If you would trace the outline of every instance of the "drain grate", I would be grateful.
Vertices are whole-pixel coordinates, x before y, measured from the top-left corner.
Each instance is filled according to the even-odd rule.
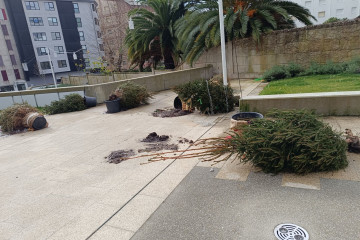
[[[276,237],[280,240],[309,240],[309,235],[306,230],[301,227],[294,224],[288,223],[284,224],[281,224],[277,226],[274,230],[274,233]]]

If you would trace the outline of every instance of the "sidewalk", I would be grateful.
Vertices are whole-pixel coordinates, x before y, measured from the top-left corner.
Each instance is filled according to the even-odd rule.
[[[105,157],[112,151],[145,148],[140,141],[151,132],[171,135],[171,141],[177,143],[179,138],[196,139],[221,136],[229,126],[231,113],[224,115],[206,116],[196,113],[176,118],[155,118],[150,114],[158,108],[171,107],[175,94],[169,91],[157,93],[149,105],[116,114],[105,114],[105,105],[79,112],[47,116],[50,125],[47,129],[0,138],[0,239],[107,239],[160,239],[269,239],[273,239],[272,229],[278,224],[289,221],[298,224],[308,230],[312,239],[356,239],[359,235],[359,203],[360,161],[357,155],[351,155],[351,166],[346,171],[325,175],[314,175],[304,178],[295,178],[290,175],[273,176],[254,172],[251,167],[227,163],[216,164],[214,172],[210,172],[210,164],[194,159],[167,161],[143,165],[147,158],[128,160],[116,165],[107,163]],[[360,117],[326,118],[337,129],[350,128],[356,133],[360,132]],[[242,91],[251,92],[255,85],[249,81]],[[180,144],[180,149],[186,149],[190,145]]]

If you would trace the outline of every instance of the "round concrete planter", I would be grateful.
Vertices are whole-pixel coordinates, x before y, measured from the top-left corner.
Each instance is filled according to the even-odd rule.
[[[242,112],[237,114],[236,114],[232,116],[230,126],[230,128],[235,128],[235,127],[243,125],[248,124],[251,119],[258,118],[263,118],[263,115],[259,113],[255,112]]]

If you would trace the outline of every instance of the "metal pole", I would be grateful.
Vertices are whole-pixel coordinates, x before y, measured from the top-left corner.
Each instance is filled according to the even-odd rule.
[[[56,89],[57,87],[57,83],[54,70],[53,67],[50,54],[50,50],[51,49],[47,48],[48,49],[48,53],[49,63],[51,67],[52,74],[55,87]]]
[[[218,0],[219,10],[220,27],[221,43],[222,62],[223,80],[224,86],[227,86],[228,84],[227,74],[226,55],[225,50],[226,52],[225,45],[225,38],[224,25],[223,6],[223,2],[222,0]]]

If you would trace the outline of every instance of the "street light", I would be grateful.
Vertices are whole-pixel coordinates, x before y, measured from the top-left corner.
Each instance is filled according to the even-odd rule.
[[[47,52],[49,60],[49,63],[51,68],[54,84],[55,88],[57,88],[57,83],[54,70],[53,65],[51,59],[50,52],[50,48],[47,48]],[[55,51],[54,52],[55,54]]]
[[[222,64],[223,78],[224,87],[228,85],[227,77],[227,73],[226,56],[225,40],[224,25],[223,6],[223,2],[222,0],[218,0],[219,10],[220,29],[221,43]]]

